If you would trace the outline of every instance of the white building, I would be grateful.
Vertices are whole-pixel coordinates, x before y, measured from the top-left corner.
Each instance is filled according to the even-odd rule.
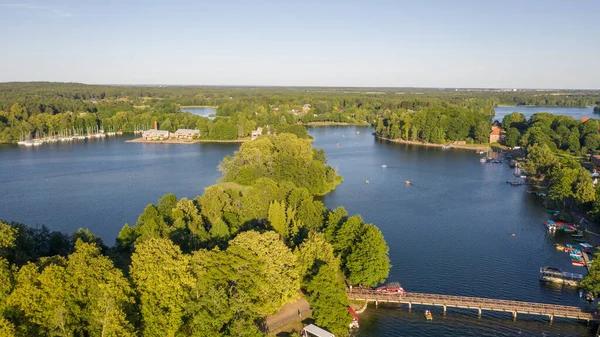
[[[199,137],[200,136],[200,132],[199,130],[185,129],[179,129],[174,133],[174,137],[177,139],[191,139],[195,137]]]
[[[251,135],[251,139],[254,140],[258,138],[258,137],[262,135],[262,131],[263,131],[262,127],[258,127],[256,130],[252,131]]]
[[[163,130],[159,130],[152,129],[144,131],[142,137],[146,140],[162,140],[169,139],[170,135],[169,131]]]

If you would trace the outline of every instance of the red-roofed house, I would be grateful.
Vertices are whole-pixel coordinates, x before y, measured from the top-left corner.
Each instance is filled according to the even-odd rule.
[[[581,120],[582,123],[584,123],[590,119],[586,116],[584,116]]]
[[[492,128],[492,130],[489,137],[490,138],[489,142],[492,143],[499,143],[502,139],[502,131],[501,127],[497,125],[493,125]]]

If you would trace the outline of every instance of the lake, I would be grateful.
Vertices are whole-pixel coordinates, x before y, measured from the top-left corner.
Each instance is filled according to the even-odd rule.
[[[190,108],[184,108],[180,110],[183,112],[189,112],[193,114],[209,118],[211,120],[215,118],[214,115],[216,114],[217,110],[216,108],[200,107],[194,107]]]
[[[158,198],[167,193],[174,193],[179,197],[192,198],[203,193],[204,188],[214,184],[220,176],[217,166],[224,156],[233,153],[240,145],[227,143],[204,143],[191,145],[128,143],[123,142],[134,136],[98,139],[69,143],[57,143],[25,148],[14,145],[0,146],[0,219],[25,223],[31,226],[44,224],[54,230],[72,232],[81,226],[89,228],[109,245],[113,244],[116,236],[125,223],[134,224],[146,205],[157,202]]]
[[[524,114],[527,118],[531,117],[535,113],[542,112],[546,112],[557,115],[563,115],[572,117],[577,120],[579,120],[586,116],[589,118],[594,118],[597,116],[593,112],[593,107],[580,108],[564,107],[545,107],[523,106],[499,106],[495,108],[495,113],[494,120],[498,120],[501,122],[504,116],[516,111]]]
[[[407,291],[474,296],[575,305],[585,305],[574,290],[542,286],[538,280],[539,267],[548,265],[583,274],[583,268],[571,267],[568,255],[553,249],[555,239],[548,236],[542,224],[548,216],[537,197],[526,193],[524,186],[514,187],[505,183],[513,171],[503,164],[480,164],[478,155],[472,152],[413,146],[379,141],[372,136],[372,127],[328,127],[308,129],[315,139],[315,146],[325,149],[329,163],[344,177],[344,182],[322,199],[329,208],[344,206],[350,214],[361,214],[366,222],[376,224],[383,232],[390,248],[391,270],[389,280],[400,282]],[[125,222],[133,224],[148,203],[154,203],[165,193],[173,192],[179,197],[195,197],[220,177],[217,166],[224,156],[232,153],[240,146],[236,144],[197,144],[189,145],[124,143],[130,136],[65,144],[47,144],[33,148],[0,146],[0,219],[19,221],[33,226],[45,224],[52,229],[71,232],[80,227],[87,227],[111,244]],[[433,308],[434,321],[427,323],[423,316],[424,307],[414,306],[411,313],[404,307],[380,305],[377,309],[372,305],[361,317],[359,336],[592,336],[592,328],[572,320],[557,319],[550,325],[545,318],[520,314],[515,323],[510,315],[486,312],[479,319],[475,310],[449,310],[446,317],[442,317],[440,308]]]

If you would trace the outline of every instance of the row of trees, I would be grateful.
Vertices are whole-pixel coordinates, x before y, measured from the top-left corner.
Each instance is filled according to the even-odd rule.
[[[559,151],[573,155],[577,155],[591,153],[600,150],[600,121],[596,119],[580,120],[576,120],[568,116],[559,116],[548,113],[538,113],[533,115],[528,121],[522,113],[514,112],[505,116],[502,122],[502,126],[505,131],[505,144],[511,147],[518,145],[525,147],[537,144],[539,145],[544,144],[553,152]]]
[[[439,144],[451,141],[465,141],[468,143],[485,143],[489,142],[489,135],[491,128],[490,120],[493,115],[493,111],[477,111],[453,108],[428,108],[417,112],[409,111],[386,112],[377,119],[376,128],[377,134],[384,138],[426,142]]]
[[[51,135],[55,132],[74,130],[73,122],[29,123],[28,118],[43,113],[42,122],[48,120],[51,116],[71,113],[76,116],[82,113],[96,115],[96,126],[113,131],[129,131],[150,126],[157,119],[165,130],[174,130],[179,127],[198,128],[205,139],[233,139],[248,136],[254,127],[270,125],[275,131],[286,132],[291,130],[278,131],[278,127],[285,129],[298,123],[322,122],[367,123],[380,126],[378,119],[383,119],[384,128],[379,126],[377,130],[397,138],[421,140],[426,139],[433,142],[451,140],[466,140],[483,143],[484,118],[480,115],[493,115],[493,107],[499,104],[533,104],[547,106],[583,106],[598,104],[600,96],[597,92],[579,91],[563,91],[558,93],[529,91],[512,92],[397,89],[378,89],[308,88],[213,88],[188,86],[176,87],[93,86],[74,83],[2,83],[0,87],[0,142],[14,142],[27,132],[34,136],[41,134]],[[405,113],[427,110],[460,118],[470,126],[466,133],[461,127],[444,125],[451,122],[443,118],[427,117],[434,122],[410,121],[405,119]],[[217,116],[223,117],[212,121],[199,117],[179,113],[182,105],[199,105],[218,106]],[[16,103],[22,110],[14,114],[12,108]],[[438,122],[442,125],[440,129],[432,130]],[[307,104],[311,105],[308,110],[302,108]],[[472,122],[470,113],[477,119]]]

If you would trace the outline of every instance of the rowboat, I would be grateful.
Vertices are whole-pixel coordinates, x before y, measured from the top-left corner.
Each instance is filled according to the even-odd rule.
[[[427,321],[432,320],[432,315],[430,311],[428,310],[425,311],[425,317]]]

